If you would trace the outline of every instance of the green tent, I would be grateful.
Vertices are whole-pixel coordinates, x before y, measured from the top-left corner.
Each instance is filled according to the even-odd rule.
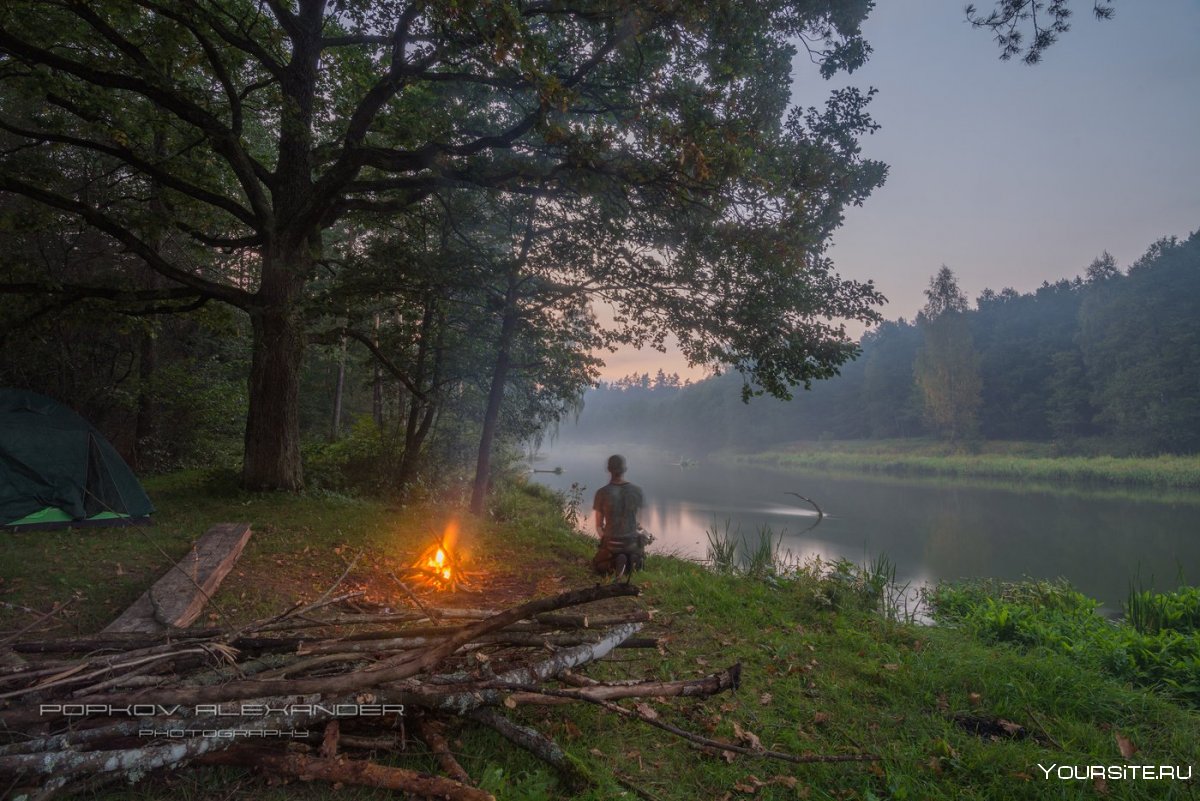
[[[44,396],[22,390],[0,389],[0,528],[20,529],[129,523],[152,514],[153,507],[136,477],[104,436],[72,410]]]

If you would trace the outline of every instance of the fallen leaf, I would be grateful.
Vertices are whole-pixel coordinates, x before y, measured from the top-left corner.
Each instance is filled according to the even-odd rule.
[[[768,692],[765,692],[761,694],[759,701],[761,705],[766,706],[771,705],[773,698],[772,694]]]
[[[651,720],[656,720],[659,716],[656,710],[648,704],[643,702],[639,702],[635,706],[636,711],[644,717]]]
[[[594,756],[603,757],[604,753],[597,748],[589,748],[589,753]]]
[[[798,780],[795,776],[778,775],[771,778],[770,784],[776,784],[784,786],[790,789],[794,789],[798,784]]]
[[[972,692],[968,694],[968,702],[973,706],[979,706],[982,702],[982,695],[976,692]]]
[[[1102,776],[1096,776],[1093,781],[1093,785],[1096,792],[1105,796],[1108,792],[1108,787],[1106,779]]]
[[[1024,727],[1014,722],[1004,719],[996,719],[996,724],[1002,728],[1006,733],[1012,736],[1016,736],[1021,735],[1024,731]]]
[[[693,613],[695,611],[696,607],[694,605],[690,605],[685,608],[685,611],[689,613]]]
[[[762,750],[762,745],[759,737],[752,732],[745,730],[735,721],[733,725],[734,734],[737,739],[747,744],[751,749],[758,750]]]
[[[730,751],[726,750],[722,750],[721,755],[727,763],[733,763],[736,758],[735,752]]]
[[[564,724],[564,727],[569,737],[576,738],[580,737],[582,733],[578,726],[568,719]]]
[[[756,776],[752,774],[746,777],[742,782],[738,782],[733,785],[734,789],[740,792],[752,794],[756,793],[759,788],[765,786],[764,782]]]
[[[511,696],[506,696],[503,702],[504,706],[510,709],[514,709],[517,708],[518,704]]]
[[[949,704],[947,695],[944,693],[939,693],[937,697],[936,704],[939,712],[946,713],[949,711]]]
[[[1114,735],[1117,745],[1122,756],[1127,759],[1132,758],[1140,749],[1136,746],[1126,737],[1114,729]]]
[[[886,663],[881,666],[886,670],[893,671],[897,671],[900,669],[900,665],[896,663]]]
[[[813,713],[812,722],[815,725],[822,725],[827,723],[831,720],[831,716],[828,712],[818,711]]]
[[[1019,779],[1026,782],[1031,781],[1033,777],[1031,775],[1024,772],[1013,772],[1009,774],[1011,778]]]

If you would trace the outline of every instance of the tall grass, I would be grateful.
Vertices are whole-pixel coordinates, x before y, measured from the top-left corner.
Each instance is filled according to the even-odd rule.
[[[734,527],[727,518],[720,529],[715,521],[706,531],[708,543],[706,561],[715,572],[726,575],[741,575],[757,578],[782,576],[794,571],[798,565],[795,555],[788,549],[784,549],[782,544],[786,531],[775,532],[767,523],[759,527],[753,540],[742,533],[740,525]]]
[[[1168,631],[1191,636],[1200,630],[1200,587],[1182,587],[1174,592],[1158,593],[1143,588],[1131,581],[1125,607],[1125,621],[1141,634],[1156,635]]]
[[[809,585],[815,598],[825,605],[834,608],[843,608],[846,604],[873,609],[887,623],[913,623],[923,619],[924,598],[912,590],[910,583],[899,584],[896,580],[896,565],[883,553],[860,565],[845,559],[829,561],[815,555],[804,560],[782,545],[786,531],[775,532],[770,525],[761,525],[751,539],[727,519],[721,526],[715,522],[705,531],[708,542],[706,564],[717,574],[765,580],[769,583],[791,582]]]

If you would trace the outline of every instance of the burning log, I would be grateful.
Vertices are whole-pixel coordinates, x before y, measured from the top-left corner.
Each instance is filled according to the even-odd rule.
[[[405,573],[419,585],[446,591],[473,590],[467,578],[468,574],[464,566],[466,560],[463,552],[457,547],[458,529],[457,523],[452,522],[446,529],[439,540],[425,549]]]

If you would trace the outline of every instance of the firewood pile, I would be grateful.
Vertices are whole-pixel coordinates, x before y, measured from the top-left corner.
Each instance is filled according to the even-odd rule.
[[[18,657],[0,668],[0,795],[40,799],[117,782],[134,782],[157,771],[192,765],[251,765],[275,775],[390,788],[432,798],[485,799],[451,753],[444,731],[447,725],[485,725],[554,765],[571,785],[592,783],[550,738],[507,717],[508,710],[525,703],[593,703],[627,716],[644,716],[615,702],[623,698],[709,695],[738,686],[739,666],[689,681],[604,683],[587,678],[577,671],[621,646],[655,646],[656,640],[635,637],[650,613],[634,605],[612,600],[602,611],[587,611],[586,604],[638,595],[637,587],[610,583],[571,591],[499,611],[436,609],[423,605],[413,612],[353,611],[342,594],[235,630],[181,630],[169,636],[113,635],[8,643]],[[435,755],[444,775],[436,776],[373,760],[383,752],[393,764],[414,735]]]

